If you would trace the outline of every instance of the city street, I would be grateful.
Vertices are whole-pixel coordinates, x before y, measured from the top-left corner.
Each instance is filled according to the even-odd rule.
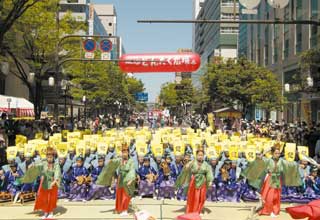
[[[58,204],[58,208],[55,213],[55,219],[76,220],[74,219],[85,220],[89,220],[93,219],[98,220],[106,219],[104,220],[130,219],[134,219],[133,215],[126,217],[121,217],[118,215],[113,214],[114,201],[103,201],[99,200],[86,202],[87,203],[79,202],[65,202],[64,200],[60,200]],[[206,213],[202,216],[202,220],[230,220],[234,219],[241,220],[246,220],[250,212],[251,207],[255,206],[255,203],[219,203],[207,202],[205,206]],[[170,200],[158,201],[152,199],[134,200],[134,203],[142,210],[146,210],[158,220],[170,220],[184,213],[183,212],[185,202],[173,201]],[[41,213],[37,212],[32,212],[33,208],[33,202],[30,202],[24,205],[16,204],[15,205],[1,204],[0,209],[0,219],[17,219],[21,220],[28,219],[35,219],[40,218]],[[255,218],[258,220],[265,220],[272,219],[287,220],[292,219],[284,212],[284,208],[288,206],[287,204],[281,206],[282,209],[279,218],[271,218],[267,216]]]

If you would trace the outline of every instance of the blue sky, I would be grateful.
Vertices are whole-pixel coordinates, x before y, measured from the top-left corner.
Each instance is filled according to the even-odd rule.
[[[118,17],[118,35],[122,37],[126,52],[127,53],[163,52],[172,52],[177,51],[178,48],[192,48],[192,24],[142,24],[137,23],[137,20],[142,19],[192,19],[192,0],[91,0],[92,2],[97,4],[102,3],[109,3],[115,5]],[[174,73],[146,73],[144,74],[135,74],[135,77],[140,79],[144,82],[146,90],[149,94],[149,101],[153,102],[160,91],[160,88],[163,83],[174,80]]]

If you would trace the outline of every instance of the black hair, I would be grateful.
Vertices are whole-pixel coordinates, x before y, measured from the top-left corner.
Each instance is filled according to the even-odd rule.
[[[280,151],[280,149],[274,146],[272,147],[271,148],[271,152],[273,155],[275,151],[278,150]]]
[[[204,155],[205,153],[203,149],[199,149],[196,151],[196,155],[198,155],[198,153],[202,152]]]

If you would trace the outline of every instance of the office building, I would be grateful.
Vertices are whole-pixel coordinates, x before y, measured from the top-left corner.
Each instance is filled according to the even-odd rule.
[[[299,63],[301,53],[312,48],[319,48],[320,44],[320,30],[317,26],[297,24],[243,24],[240,25],[239,42],[239,51],[237,55],[245,57],[261,66],[264,66],[274,72],[281,83],[283,88],[283,93],[286,99],[286,104],[283,111],[275,113],[272,119],[284,119],[289,122],[302,121],[310,122],[315,121],[320,122],[320,95],[302,90],[300,85],[301,81],[297,80],[298,76],[308,77],[306,73],[302,73]],[[320,15],[319,16],[320,4],[319,0],[290,0],[289,4],[283,9],[274,9],[265,1],[261,1],[259,6],[257,15],[241,15],[241,19],[274,20],[274,19],[287,20],[314,20],[319,21]],[[313,79],[313,85],[318,84],[317,79]],[[257,111],[256,109],[256,115],[260,115]]]
[[[175,75],[175,82],[179,84],[182,80],[187,79],[191,79],[191,74],[193,73],[189,72],[176,72]],[[179,53],[185,53],[192,52],[192,49],[186,48],[181,48],[176,51]]]
[[[77,21],[86,22],[88,23],[88,32],[86,33],[81,32],[76,34],[80,34],[99,35],[107,35],[107,31],[101,21],[96,11],[94,5],[89,1],[91,0],[61,0],[60,3],[60,8],[59,17],[62,18],[66,13],[71,12],[72,15]]]
[[[115,7],[111,4],[94,4],[94,9],[97,14],[97,15],[108,34],[110,36],[116,36],[117,34],[117,16]]]
[[[194,20],[197,19],[199,13],[201,9],[202,8],[205,1],[206,0],[193,0],[193,13],[192,17]],[[195,49],[195,26],[197,25],[193,24],[192,25],[192,47],[194,51]]]
[[[220,56],[226,59],[231,58],[236,58],[237,56],[238,28],[239,24],[218,24],[200,23],[196,23],[195,26],[195,35],[193,45],[193,51],[197,53],[201,56],[201,66],[200,70],[196,73],[192,75],[192,79],[195,86],[200,87],[200,81],[199,77],[202,75],[205,70],[206,65],[211,62],[214,57]],[[232,19],[239,20],[239,2],[232,0],[206,0],[200,2],[200,9],[198,13],[194,12],[197,20],[228,20]]]

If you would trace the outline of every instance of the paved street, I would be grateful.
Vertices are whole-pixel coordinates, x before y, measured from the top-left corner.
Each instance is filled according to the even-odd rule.
[[[114,201],[92,201],[84,203],[85,202],[71,202],[59,201],[58,208],[55,213],[56,219],[62,219],[71,220],[76,219],[85,220],[89,220],[93,219],[98,220],[104,220],[130,219],[134,219],[133,215],[126,217],[120,217],[114,214],[113,215]],[[206,212],[202,217],[203,220],[231,220],[235,219],[240,220],[245,220],[250,212],[250,208],[256,204],[254,203],[218,203],[206,202]],[[184,202],[173,201],[169,200],[161,201],[157,201],[150,199],[144,199],[140,201],[135,200],[135,204],[141,209],[148,211],[158,219],[167,220],[175,219],[178,215],[183,214]],[[33,208],[33,201],[24,205],[16,204],[15,205],[1,204],[0,209],[0,219],[12,219],[16,220],[33,219],[38,219],[42,213],[36,212],[32,212]],[[273,219],[286,220],[292,219],[284,212],[284,208],[288,205],[283,205],[281,215],[277,218]],[[267,220],[273,218],[267,217],[260,217],[256,220]]]

